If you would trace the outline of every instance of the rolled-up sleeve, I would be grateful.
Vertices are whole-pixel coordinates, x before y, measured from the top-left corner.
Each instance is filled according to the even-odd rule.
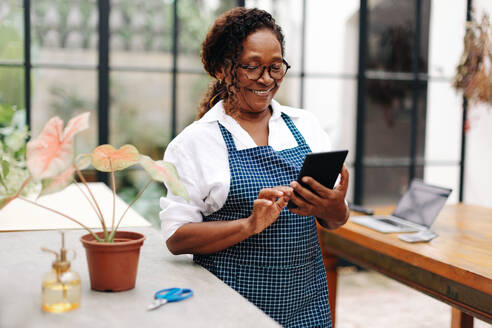
[[[186,188],[189,195],[189,201],[179,196],[174,195],[168,190],[166,197],[161,197],[160,202],[161,211],[160,212],[161,226],[165,242],[170,237],[184,224],[194,222],[202,222],[203,219],[202,214],[205,205],[201,196],[202,192],[197,182],[201,180],[195,175],[199,174],[196,165],[196,161],[190,160],[189,155],[182,151],[178,144],[171,143],[166,150],[164,157],[165,161],[173,163],[178,171],[179,178]]]

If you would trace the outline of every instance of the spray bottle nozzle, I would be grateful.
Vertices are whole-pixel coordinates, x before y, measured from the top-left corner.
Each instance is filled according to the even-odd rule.
[[[64,233],[62,230],[61,234],[62,238],[60,253],[44,247],[41,248],[42,252],[43,251],[55,254],[56,258],[54,262],[52,263],[54,269],[59,270],[65,271],[69,269],[70,267],[70,261],[67,260],[67,250],[65,247],[65,242]],[[76,254],[73,250],[74,256],[75,259]]]

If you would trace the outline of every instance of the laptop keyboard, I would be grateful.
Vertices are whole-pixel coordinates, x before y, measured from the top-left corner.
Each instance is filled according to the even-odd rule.
[[[396,222],[392,220],[384,218],[378,220],[395,226],[402,227],[408,227],[408,225],[402,224],[398,222]]]

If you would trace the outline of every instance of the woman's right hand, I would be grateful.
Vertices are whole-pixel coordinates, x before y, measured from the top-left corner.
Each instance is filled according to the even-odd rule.
[[[233,220],[186,223],[179,228],[166,242],[169,249],[173,254],[211,254],[221,251],[238,243],[262,231],[276,221],[282,210],[293,195],[293,188],[286,186],[281,186],[277,187],[262,189],[254,202],[252,212],[249,217]]]
[[[291,187],[283,186],[278,186],[278,187],[262,189],[259,193],[257,198],[253,204],[253,209],[251,215],[247,218],[252,234],[257,234],[261,232],[276,221],[282,210],[287,204],[293,193],[293,189]]]

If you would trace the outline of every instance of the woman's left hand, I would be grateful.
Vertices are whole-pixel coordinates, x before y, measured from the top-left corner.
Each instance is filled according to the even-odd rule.
[[[297,196],[294,192],[290,199],[299,207],[290,209],[293,213],[304,216],[313,216],[317,217],[322,225],[330,229],[335,229],[344,224],[347,220],[349,216],[349,210],[345,202],[345,196],[348,188],[349,174],[344,164],[342,168],[340,182],[333,189],[329,189],[310,177],[303,177],[303,183],[307,184],[315,193],[312,192],[308,189],[303,187],[296,181],[291,182],[291,186],[301,197]]]

